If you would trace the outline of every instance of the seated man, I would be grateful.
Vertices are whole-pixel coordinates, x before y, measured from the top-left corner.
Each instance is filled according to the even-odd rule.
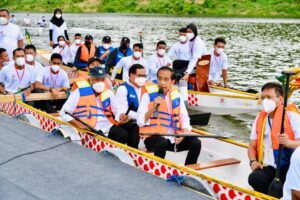
[[[35,92],[52,92],[54,99],[57,94],[57,93],[62,91],[66,92],[70,86],[68,76],[66,72],[60,68],[62,64],[62,56],[59,54],[55,53],[51,55],[50,64],[50,66],[44,67],[39,75],[37,76],[35,84]],[[36,107],[45,111],[48,113],[56,113],[58,109],[59,111],[66,100],[47,100],[45,101],[40,101],[35,103],[35,107]],[[53,107],[55,106],[56,108]]]
[[[34,88],[33,83],[34,85],[35,79],[34,72],[27,65],[25,59],[25,53],[24,49],[20,48],[18,48],[13,51],[13,62],[11,62],[2,69],[0,73],[0,93],[5,94],[14,94],[22,92],[25,92],[26,95],[29,95]]]
[[[174,60],[178,60],[187,61],[187,65],[186,66],[188,65],[188,61],[190,60],[190,49],[187,36],[186,35],[186,30],[185,28],[181,28],[179,31],[179,36],[178,40],[180,40],[174,44],[173,44],[168,53],[168,55],[170,58],[174,58]]]
[[[111,90],[105,88],[105,84],[104,82],[106,75],[103,69],[99,67],[95,67],[90,69],[89,74],[89,80],[83,80],[77,83],[77,89],[71,92],[69,97],[63,107],[60,113],[62,119],[67,122],[79,128],[84,129],[88,129],[83,124],[77,121],[70,116],[65,113],[67,111],[80,119],[92,127],[97,130],[101,130],[104,134],[113,140],[125,144],[128,142],[129,138],[128,132],[122,128],[118,126],[118,123],[114,119],[113,113],[116,108],[113,102],[113,98],[114,94]]]
[[[221,83],[221,74],[220,74],[222,71],[222,75],[225,89],[227,86],[227,71],[228,67],[227,56],[224,52],[224,47],[225,49],[226,42],[224,38],[216,38],[214,42],[214,48],[215,49],[211,50],[211,58],[209,74],[209,79],[208,84],[212,85],[217,84],[215,85],[220,85]]]
[[[69,62],[70,64],[68,65],[73,66],[74,60],[75,62],[75,57],[78,49],[82,44],[82,35],[80,33],[76,33],[75,36],[73,44],[71,45],[69,49],[70,49]]]
[[[74,63],[73,63],[75,67],[79,70],[86,70],[86,69],[88,66],[88,60],[96,55],[96,47],[94,43],[93,42],[93,37],[90,35],[86,35],[85,38],[85,43],[81,45],[82,46],[78,48],[75,58]]]
[[[100,58],[101,62],[101,64],[105,64],[107,60],[107,58],[110,52],[111,53],[114,49],[115,48],[111,47],[111,37],[109,36],[104,36],[102,40],[102,45],[97,48],[96,56]]]
[[[285,133],[280,134],[282,114],[283,110],[283,90],[281,84],[269,82],[264,85],[261,90],[261,97],[263,101],[263,109],[256,118],[251,131],[250,140],[250,144],[248,150],[248,155],[252,172],[249,176],[248,181],[251,186],[257,191],[267,194],[270,183],[274,180],[275,176],[279,144],[282,144],[285,148],[283,149],[281,163],[281,174],[280,178],[283,184],[284,183],[289,164],[291,154],[295,148],[300,145],[300,117],[294,104],[288,105],[287,109],[285,125]]]
[[[0,49],[0,72],[4,66],[9,64],[9,56],[6,50],[7,49],[1,48]]]
[[[24,49],[25,49],[25,57],[26,63],[28,66],[29,67],[35,72],[35,76],[36,78],[41,71],[43,67],[39,62],[35,60],[36,54],[37,56],[36,47],[33,45],[27,44],[29,45],[26,45]]]
[[[140,64],[145,67],[146,71],[148,71],[148,66],[147,61],[143,58],[142,57],[143,49],[143,45],[139,43],[137,43],[133,45],[133,55],[131,56],[123,57],[117,64],[114,68],[111,78],[112,81],[114,81],[119,70],[122,70],[122,80],[124,81],[128,81],[129,77],[128,76],[128,72],[130,68],[133,64]]]
[[[115,95],[115,102],[118,107],[115,119],[121,123],[120,126],[127,130],[133,136],[131,141],[128,141],[128,145],[133,147],[138,148],[139,140],[139,128],[136,123],[137,117],[137,112],[140,102],[144,89],[143,87],[146,81],[146,77],[147,77],[145,68],[139,64],[133,64],[129,70],[129,80],[120,86],[118,88]],[[131,108],[131,110],[128,109]]]
[[[68,45],[64,36],[58,36],[57,40],[58,44],[52,51],[52,53],[57,53],[61,55],[63,60],[63,64],[66,65],[68,65],[70,57],[70,50]]]
[[[181,133],[190,133],[191,130],[190,121],[186,107],[178,91],[173,86],[175,79],[173,70],[168,67],[163,67],[158,70],[157,75],[158,85],[154,84],[146,86],[147,93],[143,95],[137,114],[137,123],[140,128],[140,134],[147,133],[163,134],[170,133],[168,134]],[[154,155],[164,158],[167,150],[172,151],[176,148],[177,151],[181,151],[188,150],[188,154],[185,161],[185,165],[198,163],[197,161],[201,148],[201,141],[195,137],[182,137],[178,138],[159,136],[150,136],[144,140],[147,149],[154,152]],[[163,90],[163,94],[159,94],[159,90]]]

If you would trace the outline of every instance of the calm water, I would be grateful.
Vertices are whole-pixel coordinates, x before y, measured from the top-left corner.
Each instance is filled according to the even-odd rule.
[[[114,47],[118,45],[121,37],[128,36],[131,40],[131,44],[139,42],[138,32],[143,31],[143,39],[145,56],[152,54],[155,49],[156,42],[164,39],[169,47],[176,41],[178,29],[185,26],[189,23],[195,23],[198,27],[199,34],[205,42],[208,49],[211,49],[214,38],[221,36],[226,38],[227,44],[225,52],[228,54],[229,62],[229,83],[231,87],[243,90],[250,88],[258,90],[266,82],[275,80],[274,76],[279,74],[283,69],[300,64],[300,19],[249,19],[227,18],[185,18],[145,15],[131,15],[105,14],[65,14],[64,18],[67,23],[69,35],[73,38],[74,33],[90,34],[94,36],[94,41],[99,45],[104,34],[112,37]],[[203,128],[213,133],[229,136],[247,143],[254,116],[248,115],[241,115],[239,116],[213,116],[210,121],[210,125]],[[49,41],[48,29],[41,30],[35,25],[43,14],[31,14],[32,24],[28,29],[32,37],[32,42],[40,49],[51,49],[48,45]],[[16,14],[19,24],[24,29],[22,22],[25,14]],[[299,101],[300,93],[296,92],[291,100],[295,101]],[[45,14],[47,21],[51,19],[51,14]]]

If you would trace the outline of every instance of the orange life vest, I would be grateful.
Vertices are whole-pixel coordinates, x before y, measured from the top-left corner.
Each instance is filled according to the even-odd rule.
[[[73,115],[79,118],[85,122],[93,127],[96,127],[97,119],[97,117],[106,117],[112,124],[117,125],[119,124],[114,120],[114,117],[111,111],[110,100],[109,93],[110,91],[106,89],[99,95],[100,102],[100,108],[97,104],[97,102],[95,94],[93,89],[88,82],[89,81],[84,80],[82,81],[78,81],[76,84],[79,90],[80,96],[79,101]],[[98,114],[98,110],[102,110],[102,114]]]
[[[94,43],[91,43],[90,52],[88,49],[86,45],[84,44],[81,45],[81,49],[80,58],[81,61],[88,62],[89,58],[90,58],[94,57],[96,50]]]
[[[73,81],[71,91],[73,91],[77,89],[78,87],[78,82],[86,80],[86,81],[88,80],[88,76],[87,73],[79,73],[79,76]],[[107,78],[105,78],[104,84],[105,82],[105,87],[106,89],[110,89],[111,88],[110,84],[111,86],[110,80]]]
[[[167,133],[170,128],[176,131],[174,132],[177,133],[180,131],[181,127],[179,115],[180,113],[180,96],[178,90],[172,87],[169,93],[171,102],[169,102],[168,105],[171,105],[171,113],[167,110],[169,110],[167,104],[166,99],[163,99],[163,100],[158,108],[158,115],[157,119],[153,117],[153,114],[150,118],[150,124],[140,128],[140,133],[159,133],[163,134]],[[159,95],[158,93],[159,89],[158,85],[155,84],[145,85],[146,92],[145,95],[149,95],[150,101],[148,105],[148,109],[154,108],[153,107],[154,103],[154,99]]]
[[[257,142],[257,157],[259,162],[263,164],[264,148],[264,137],[265,127],[268,122],[268,120],[267,113],[263,111],[259,114],[256,124]],[[281,124],[283,108],[283,105],[279,105],[276,109],[274,117],[272,124],[271,134],[272,144],[275,161],[277,164],[277,160],[279,147],[278,137],[280,133],[281,129]],[[285,131],[284,131],[288,136],[290,140],[295,140],[294,134],[291,126],[289,117],[288,116],[286,112],[285,122],[284,123]],[[289,163],[283,161],[289,161],[290,156],[293,151],[293,149],[284,148],[284,150],[282,153],[282,160],[280,164],[285,165]],[[294,104],[289,104],[287,107],[287,111],[296,112],[294,113],[299,113],[298,109],[297,108]]]

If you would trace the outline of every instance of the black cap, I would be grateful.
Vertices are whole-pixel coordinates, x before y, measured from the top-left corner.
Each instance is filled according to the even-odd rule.
[[[89,76],[97,78],[102,78],[106,77],[106,74],[104,69],[98,66],[99,67],[94,67],[89,70]]]
[[[107,43],[111,43],[111,37],[109,36],[104,36],[102,40],[102,42]]]
[[[100,63],[101,63],[101,62],[100,58],[96,57],[96,56],[93,57],[88,60],[88,64],[89,66],[92,62],[97,61]]]
[[[86,35],[85,38],[85,40],[93,40],[93,37],[90,35]]]
[[[121,43],[124,43],[129,44],[130,43],[130,39],[128,37],[124,37],[121,39]]]

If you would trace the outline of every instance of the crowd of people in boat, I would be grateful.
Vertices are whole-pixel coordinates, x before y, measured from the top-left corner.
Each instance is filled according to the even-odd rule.
[[[49,66],[44,67],[35,59],[37,55],[36,47],[30,43],[23,48],[23,35],[18,26],[10,22],[10,12],[5,9],[0,9],[0,93],[4,95],[23,93],[28,95],[32,92],[38,93],[51,92],[54,98],[59,92],[71,92],[66,100],[50,100],[33,102],[33,106],[49,113],[59,112],[61,119],[81,129],[89,129],[86,125],[75,119],[74,116],[111,139],[137,149],[142,138],[147,150],[153,152],[155,156],[165,158],[167,151],[188,151],[184,165],[196,164],[201,148],[201,141],[195,137],[174,137],[157,135],[153,136],[148,134],[183,134],[190,133],[192,129],[186,105],[187,99],[187,91],[189,76],[193,74],[198,61],[203,55],[210,54],[210,61],[207,84],[221,84],[223,78],[223,86],[227,88],[227,56],[224,52],[226,41],[222,38],[216,38],[211,51],[207,52],[205,44],[198,34],[197,28],[194,24],[190,24],[178,31],[178,41],[173,44],[169,51],[165,41],[157,41],[156,50],[147,60],[143,56],[143,43],[137,43],[131,45],[129,37],[123,37],[120,42],[120,46],[113,48],[111,44],[112,40],[110,36],[104,36],[100,45],[95,45],[93,35],[83,36],[79,33],[75,34],[73,43],[69,39],[66,23],[63,19],[61,9],[56,9],[52,18],[49,23],[50,46],[53,48]],[[249,176],[249,184],[257,191],[267,194],[270,183],[275,178],[277,158],[280,143],[284,146],[281,163],[281,179],[284,183],[290,163],[290,159],[293,152],[300,144],[300,118],[298,110],[294,104],[290,104],[287,108],[286,126],[284,134],[280,134],[280,123],[283,110],[283,89],[281,84],[270,82],[264,85],[261,90],[263,109],[256,118],[252,128],[248,153],[252,172]],[[284,192],[285,199],[291,199],[291,194],[299,198],[300,189],[299,164],[299,147],[293,156],[294,160],[288,174]],[[67,66],[74,71],[80,71],[79,76],[71,81],[63,66]],[[123,81],[117,88],[112,85],[119,81]],[[184,85],[184,89],[180,92],[177,85]]]

